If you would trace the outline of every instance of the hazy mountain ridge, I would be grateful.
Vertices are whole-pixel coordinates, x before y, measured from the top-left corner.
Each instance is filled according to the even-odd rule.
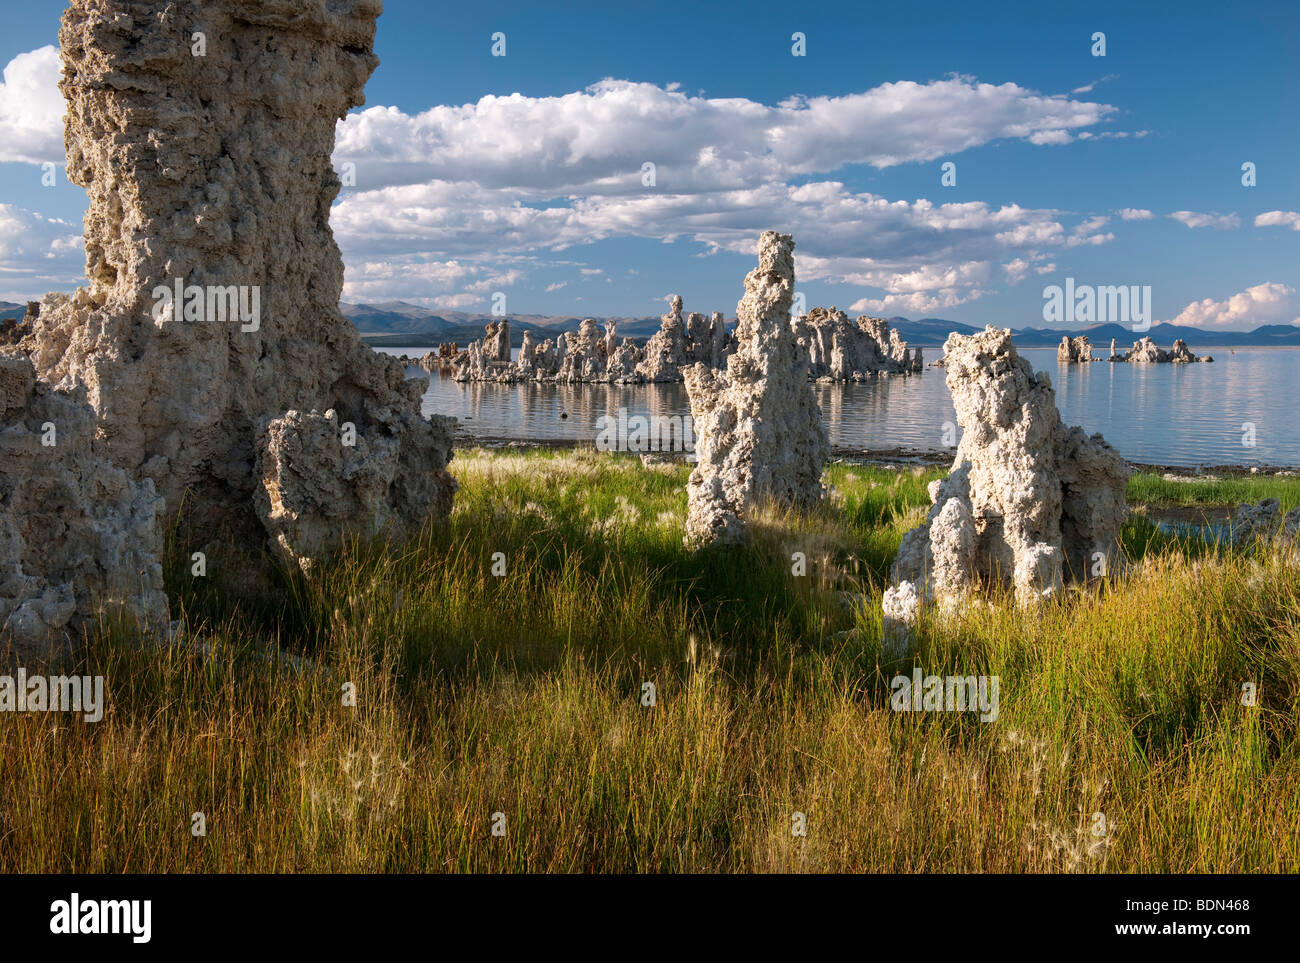
[[[1097,353],[1107,354],[1112,337],[1124,349],[1145,335],[1166,346],[1181,337],[1194,350],[1207,347],[1252,346],[1300,347],[1300,325],[1262,325],[1250,331],[1222,331],[1160,323],[1141,333],[1117,324],[1097,324],[1074,329],[1034,327],[1012,328],[1019,348],[1045,348],[1058,346],[1063,336],[1088,335]],[[495,318],[479,312],[440,312],[399,301],[372,304],[341,303],[342,312],[358,327],[367,343],[382,346],[431,346],[451,340],[462,345],[483,335],[483,326]],[[979,326],[937,318],[910,319],[892,316],[888,321],[911,346],[940,347],[952,331],[967,335],[983,329]],[[559,332],[576,330],[583,316],[508,314],[513,344],[518,347],[525,329],[540,333],[543,338]],[[598,324],[616,320],[618,335],[644,339],[659,329],[659,316],[640,317],[597,317]]]
[[[1249,331],[1222,331],[1160,323],[1141,333],[1117,324],[1099,324],[1074,329],[1035,327],[1012,328],[1018,348],[1055,348],[1064,336],[1088,335],[1096,353],[1106,355],[1112,337],[1122,349],[1146,335],[1165,347],[1181,337],[1194,350],[1210,347],[1300,347],[1300,326],[1280,324],[1263,325]],[[484,325],[495,318],[482,313],[436,311],[397,300],[375,304],[341,303],[341,310],[371,345],[395,347],[432,347],[451,340],[463,346],[471,339],[482,338]],[[910,319],[898,316],[887,319],[910,346],[940,347],[951,333],[972,334],[983,327],[939,318]],[[584,316],[564,315],[509,314],[513,346],[520,345],[524,330],[538,332],[541,337],[554,337],[557,332],[576,331]],[[600,324],[616,320],[618,335],[644,340],[660,328],[659,316],[595,318]],[[0,301],[0,319],[23,317],[26,307],[25,303]]]

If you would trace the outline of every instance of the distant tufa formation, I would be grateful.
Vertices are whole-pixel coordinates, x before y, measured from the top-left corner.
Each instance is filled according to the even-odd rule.
[[[924,365],[922,351],[919,346],[913,354],[885,319],[860,316],[855,323],[835,307],[828,308],[814,308],[795,323],[800,348],[807,352],[810,362],[810,376],[820,381],[841,382],[866,380],[878,373],[905,374],[922,372]]]
[[[684,370],[695,433],[697,463],[688,480],[687,545],[737,542],[743,535],[748,512],[765,498],[784,505],[810,506],[825,493],[820,478],[830,447],[817,402],[807,381],[807,362],[790,317],[794,280],[793,239],[768,230],[758,239],[758,266],[745,278],[745,293],[737,308],[736,350],[728,358],[725,372],[700,362]]]
[[[1057,350],[1057,361],[1063,363],[1088,363],[1094,360],[1092,356],[1092,346],[1089,338],[1085,335],[1072,338],[1068,336],[1063,336],[1062,341]]]
[[[40,311],[40,302],[32,301],[27,303],[24,316],[21,321],[8,318],[0,320],[0,347],[17,344],[32,333],[33,324]]]
[[[1180,363],[1213,362],[1212,356],[1195,356],[1182,339],[1175,340],[1170,351],[1161,350],[1151,338],[1144,337],[1133,344],[1132,349],[1126,352],[1117,351],[1115,339],[1111,341],[1109,357],[1105,360],[1112,362],[1127,362],[1140,364],[1153,363]],[[1103,359],[1092,357],[1092,347],[1088,337],[1084,335],[1075,337],[1064,336],[1057,350],[1057,361],[1063,363],[1086,363]]]
[[[1134,343],[1128,352],[1118,352],[1112,339],[1109,362],[1125,362],[1141,364],[1156,363],[1181,363],[1214,362],[1210,355],[1197,356],[1192,353],[1183,339],[1176,339],[1169,352],[1164,351],[1149,337],[1144,337]]]
[[[60,26],[68,176],[88,190],[85,241],[89,285],[68,296],[48,296],[22,345],[41,383],[71,397],[84,390],[96,427],[95,454],[109,457],[141,491],[108,505],[133,503],[155,486],[171,516],[184,507],[201,526],[246,544],[264,539],[304,567],[348,532],[397,534],[449,509],[456,486],[448,471],[454,420],[419,416],[424,382],[404,380],[405,365],[370,351],[338,309],[344,268],[328,224],[330,205],[341,185],[331,165],[336,122],[363,100],[362,87],[378,62],[372,50],[379,0],[174,0],[163,6],[124,0],[72,0]],[[53,447],[42,454],[52,475],[78,470],[72,447]],[[124,553],[118,565],[144,567],[130,574],[153,595],[152,566]],[[94,523],[101,529],[128,531],[138,521],[114,511]],[[29,571],[32,592],[62,576],[53,568]],[[190,48],[196,32],[206,39],[202,56]],[[114,572],[106,586],[130,581]]]
[[[891,585],[883,599],[887,643],[897,647],[907,638],[920,606],[931,602],[950,610],[979,588],[1008,586],[1022,605],[1055,595],[1067,581],[1082,582],[1102,575],[1119,563],[1117,539],[1127,512],[1125,493],[1130,470],[1123,459],[1099,434],[1088,437],[1080,427],[1063,427],[1047,374],[1035,374],[1027,361],[1018,355],[1008,330],[990,328],[973,336],[950,335],[945,346],[946,378],[963,434],[949,477],[931,484],[932,507],[924,525],[907,533],[891,569]]]
[[[616,323],[611,321],[602,332],[593,319],[582,320],[579,330],[537,343],[531,331],[525,332],[517,362],[511,360],[508,321],[488,323],[484,337],[459,354],[442,344],[436,357],[432,351],[419,362],[428,370],[449,369],[456,381],[514,383],[520,382],[633,384],[683,382],[685,369],[698,363],[719,371],[726,367],[728,357],[737,349],[737,334],[728,332],[721,311],[707,317],[697,312],[683,318],[681,296],[673,296],[669,312],[662,316],[660,329],[640,348],[629,338],[617,339]],[[884,319],[860,317],[855,324],[835,308],[816,308],[794,323],[798,348],[809,360],[809,377],[828,382],[862,381],[880,373],[901,374],[920,372],[924,366],[920,347],[913,354]]]

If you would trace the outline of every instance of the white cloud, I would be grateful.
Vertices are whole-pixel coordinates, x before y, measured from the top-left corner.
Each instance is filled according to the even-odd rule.
[[[561,281],[559,282],[555,282],[550,284],[545,287],[545,293],[551,293],[559,290],[567,286],[567,281]]]
[[[1085,85],[1073,89],[1070,93],[1077,94],[1082,94],[1089,93],[1096,87],[1101,84],[1116,78],[1119,75],[1111,73],[1103,76],[1097,80]]]
[[[388,258],[347,263],[343,296],[346,301],[363,303],[395,299],[451,310],[474,307],[488,302],[492,292],[508,287],[522,279],[526,273],[521,267],[503,268],[499,265],[456,259],[441,261],[413,254]]]
[[[338,123],[335,161],[356,163],[357,187],[343,190],[330,218],[348,268],[344,296],[353,301],[398,298],[449,308],[471,306],[541,267],[533,253],[626,236],[697,242],[706,256],[724,250],[752,253],[754,235],[771,226],[796,234],[802,277],[874,287],[916,305],[950,306],[983,294],[996,264],[1040,261],[1044,251],[1111,240],[1096,217],[1070,227],[1056,211],[977,203],[937,204],[927,200],[891,201],[871,193],[855,193],[824,176],[855,163],[882,168],[946,157],[1001,139],[1061,145],[1109,120],[1117,108],[1064,95],[1046,95],[1013,83],[994,85],[954,76],[925,83],[900,81],[841,96],[794,97],[774,106],[742,98],[693,97],[674,86],[606,79],[580,91],[552,97],[488,96],[461,106],[437,106],[416,115],[383,105],[352,114]],[[58,52],[49,46],[11,60],[0,98],[0,159],[61,160],[63,102],[57,90]],[[655,164],[655,185],[642,185],[642,165]]]
[[[1008,283],[1013,286],[1021,282],[1026,277],[1031,266],[1029,262],[1022,258],[1018,258],[1002,266]]]
[[[920,292],[905,294],[891,294],[879,299],[867,298],[859,299],[850,305],[850,311],[866,312],[876,316],[891,316],[903,314],[915,317],[928,315],[940,310],[953,307],[971,301],[987,292],[980,290],[972,290],[963,295],[949,290],[932,294]]]
[[[0,299],[11,300],[38,296],[50,290],[72,288],[84,278],[84,256],[81,232],[78,226],[62,219],[45,217],[41,214],[12,205],[0,203]]]
[[[1181,223],[1190,228],[1197,228],[1210,227],[1216,229],[1234,229],[1240,226],[1240,219],[1237,214],[1220,215],[1216,212],[1210,213],[1201,213],[1189,211],[1177,211],[1168,215],[1168,217]]]
[[[541,196],[643,193],[642,164],[655,163],[655,190],[679,193],[735,189],[803,174],[827,173],[847,164],[868,164],[879,168],[939,158],[1003,138],[1062,144],[1076,130],[1101,123],[1116,110],[1112,106],[1039,93],[1012,83],[993,85],[956,77],[922,84],[903,80],[845,96],[795,97],[773,107],[743,98],[701,98],[651,84],[608,79],[580,91],[554,97],[490,96],[460,107],[438,106],[412,116],[394,107],[372,107],[339,121],[335,159],[357,163],[358,186],[369,188],[443,180],[495,188],[510,187]]]
[[[1300,212],[1284,211],[1277,210],[1258,214],[1254,220],[1254,226],[1278,226],[1289,227],[1293,230],[1300,231]]]
[[[1146,209],[1128,208],[1120,209],[1115,212],[1125,221],[1141,221],[1152,220],[1155,216],[1153,212]]]
[[[531,206],[520,203],[514,192],[441,182],[346,194],[333,210],[332,223],[352,276],[357,266],[412,251],[436,261],[517,257],[543,249],[557,250],[619,236],[692,240],[703,245],[704,252],[733,251],[750,255],[758,232],[773,226],[795,235],[800,278],[881,288],[894,295],[930,291],[936,297],[966,299],[987,288],[993,265],[1020,258],[1036,264],[1048,252],[1084,244],[1105,244],[1114,235],[1099,232],[1106,218],[1092,217],[1068,228],[1059,212],[977,202],[938,204],[928,200],[891,201],[877,195],[851,192],[840,182],[820,181],[801,185],[769,184],[750,189],[701,194],[650,194],[576,198],[570,206]]]
[[[1294,288],[1280,283],[1261,283],[1220,302],[1209,298],[1191,303],[1172,319],[1172,323],[1206,328],[1221,327],[1229,328],[1238,327],[1252,328],[1265,324],[1300,324],[1300,305]]]
[[[49,45],[16,56],[5,66],[0,91],[0,162],[17,162],[37,164],[51,162],[62,165],[64,161],[63,122],[65,103],[57,87],[60,71],[58,51],[54,45]]]

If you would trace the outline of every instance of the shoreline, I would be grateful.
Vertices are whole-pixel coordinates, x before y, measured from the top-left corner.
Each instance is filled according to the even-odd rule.
[[[875,449],[832,445],[829,462],[860,464],[944,467],[951,464],[953,452],[898,447]],[[1300,466],[1276,466],[1218,465],[1185,466],[1148,463],[1128,460],[1128,464],[1136,471],[1187,476],[1188,480],[1213,477],[1265,477],[1278,475],[1285,476],[1300,474]],[[570,450],[583,448],[595,450],[595,441],[578,439],[527,439],[493,435],[475,436],[458,431],[455,440],[456,448],[472,447]],[[684,460],[679,452],[646,452],[659,460]]]

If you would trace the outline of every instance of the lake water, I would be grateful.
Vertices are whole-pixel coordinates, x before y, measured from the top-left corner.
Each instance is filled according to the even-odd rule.
[[[1232,355],[1226,348],[1213,350],[1214,364],[1146,365],[1099,363],[1069,366],[1057,364],[1054,349],[1029,349],[1021,352],[1037,370],[1049,372],[1064,423],[1102,434],[1131,462],[1174,466],[1225,465],[1300,467],[1300,350],[1237,348]],[[596,419],[625,407],[630,415],[682,416],[690,412],[684,385],[537,385],[459,384],[434,372],[423,400],[423,414],[449,414],[461,419],[461,432],[472,437],[541,440],[594,440],[599,430]],[[864,384],[814,385],[833,446],[853,449],[943,451],[945,422],[956,423],[942,369],[931,369],[911,377],[883,376]],[[384,348],[382,353],[421,356],[427,348]],[[426,374],[417,365],[408,374]],[[1253,447],[1250,442],[1248,423],[1253,426]]]

